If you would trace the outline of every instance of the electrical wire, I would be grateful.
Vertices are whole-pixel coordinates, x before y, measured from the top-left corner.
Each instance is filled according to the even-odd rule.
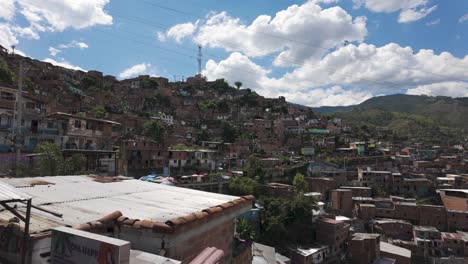
[[[319,45],[315,43],[305,42],[273,34],[251,29],[246,27],[245,30],[255,33],[274,38],[294,43],[302,45],[316,48],[324,50],[326,52],[330,51],[330,48]],[[418,71],[429,74],[434,75],[448,79],[452,79],[456,81],[467,82],[468,80],[459,79],[452,76],[448,76],[443,74],[432,72],[417,68],[398,64],[392,63],[387,63],[387,64],[406,69]],[[149,5],[162,9],[194,17],[198,19],[206,19],[204,17],[191,13],[152,2],[145,0],[140,0]],[[466,67],[455,65],[451,65],[458,68],[465,69]]]

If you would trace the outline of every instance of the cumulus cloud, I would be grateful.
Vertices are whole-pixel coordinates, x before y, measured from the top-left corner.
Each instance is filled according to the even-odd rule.
[[[5,23],[0,23],[0,45],[1,45],[8,48],[12,46],[12,45],[16,45],[19,42],[17,38],[17,34],[13,31],[11,26],[9,24]]]
[[[87,71],[82,68],[78,66],[76,66],[65,60],[66,59],[61,58],[58,60],[57,60],[50,58],[46,58],[42,61],[47,62],[53,64],[53,65],[62,67],[74,70],[76,70]]]
[[[460,17],[458,21],[459,23],[463,23],[467,21],[468,21],[468,13],[466,13],[466,14]]]
[[[151,64],[147,63],[142,63],[133,66],[122,71],[118,76],[121,79],[126,79],[138,76],[139,75],[156,75],[156,71],[154,67]]]
[[[231,54],[228,58],[218,63],[212,60],[208,61],[205,69],[202,74],[211,80],[222,78],[226,79],[232,85],[237,81],[241,81],[245,87],[251,88],[263,96],[272,97],[284,96],[290,101],[301,104],[310,106],[337,105],[348,105],[360,103],[372,97],[372,93],[366,91],[345,89],[337,85],[329,87],[318,88],[302,87],[297,85],[297,83],[290,85],[281,80],[267,77],[272,72],[260,66],[251,61],[248,57],[240,53],[236,52]]]
[[[284,95],[289,100],[311,106],[324,105],[349,105],[368,98],[373,95],[406,91],[429,91],[426,87],[432,87],[456,80],[460,83],[467,84],[468,74],[465,70],[468,66],[468,56],[459,59],[447,52],[436,54],[431,50],[421,50],[417,53],[409,47],[402,47],[394,43],[379,47],[370,44],[348,45],[326,55],[320,61],[311,60],[279,77],[269,77],[271,71],[256,64],[245,55],[238,53],[234,53],[224,60],[217,62],[211,60],[207,62],[206,67],[203,74],[211,80],[218,78],[226,78],[231,84],[236,81],[242,81],[246,87],[252,88],[264,96],[273,97]],[[339,87],[343,90],[330,90],[330,87]],[[453,96],[454,93],[447,91],[446,96]],[[440,94],[445,90],[440,89]]]
[[[105,12],[104,8],[109,2],[109,0],[82,0],[78,1],[72,0],[64,0],[60,1],[54,0],[42,0],[39,6],[35,0],[16,0],[16,1],[20,7],[20,11],[31,24],[39,24],[47,28],[52,31],[62,31],[68,28],[81,29],[96,25],[108,25],[112,24],[112,17]]]
[[[339,2],[341,0],[309,0],[309,1],[314,3],[317,4],[322,4],[320,3],[327,4],[331,4]]]
[[[353,0],[354,7],[357,8],[364,6],[369,10],[373,12],[380,13],[390,13],[400,11],[398,22],[401,23],[407,23],[411,22],[416,21],[425,17],[437,9],[437,5],[429,7],[427,5],[429,0],[384,0],[386,1],[378,0]]]
[[[2,0],[1,4],[2,6],[2,8],[0,8],[0,18],[2,18],[8,21],[12,19],[14,15],[15,11],[14,9],[15,7],[15,1],[13,0]]]
[[[68,28],[77,29],[81,29],[97,25],[108,25],[112,24],[112,17],[104,9],[110,0],[82,0],[78,1],[72,0],[41,0],[39,5],[36,0],[1,0],[0,17],[9,22],[2,24],[2,32],[0,32],[0,45],[10,46],[13,43],[18,44],[18,37],[33,39],[39,39],[39,33],[48,31],[51,32],[62,31]],[[20,13],[29,24],[27,27],[21,27],[15,22]],[[7,31],[3,28],[8,27],[8,33]]]
[[[181,43],[182,39],[192,35],[195,31],[198,25],[198,21],[195,23],[187,22],[189,23],[178,24],[170,28],[167,32],[163,33],[162,32],[158,32],[158,39],[163,42],[167,40],[168,39],[175,39],[177,43]]]
[[[293,5],[279,12],[273,17],[266,15],[259,16],[250,24],[245,23],[238,18],[231,17],[225,12],[210,14],[205,21],[200,22],[197,29],[191,35],[195,43],[208,47],[221,48],[230,52],[241,52],[251,57],[260,57],[268,55],[277,55],[274,66],[290,66],[299,63],[310,57],[319,58],[327,52],[329,48],[340,46],[346,41],[351,42],[362,42],[367,34],[366,17],[353,17],[340,7],[336,6],[325,9],[317,5],[315,1],[309,1],[301,5]],[[162,36],[169,37],[168,32]],[[185,37],[190,35],[181,34]]]
[[[448,82],[434,83],[435,84],[422,85],[415,88],[410,89],[406,92],[409,94],[416,95],[443,96],[458,97],[468,97],[468,82],[458,82],[452,81],[454,82],[446,81]]]

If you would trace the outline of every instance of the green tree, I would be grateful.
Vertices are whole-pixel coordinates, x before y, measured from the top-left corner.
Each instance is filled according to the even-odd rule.
[[[164,126],[160,124],[160,122],[156,120],[151,120],[153,121],[147,121],[144,125],[144,135],[158,142],[162,142],[164,139],[165,134],[165,130]]]
[[[41,154],[39,157],[39,171],[42,176],[54,176],[59,175],[63,173],[64,164],[64,160],[62,155],[58,146],[53,143],[49,142],[44,142],[39,144],[38,144],[35,150],[36,153]]]
[[[85,156],[82,154],[73,154],[72,157],[64,162],[63,174],[68,175],[75,175],[82,174],[84,166],[85,166],[86,160]]]
[[[223,132],[222,137],[224,142],[228,142],[230,143],[234,142],[237,138],[239,133],[238,132],[237,128],[230,123],[228,122],[223,122],[222,124]]]
[[[259,241],[265,243],[269,242],[272,246],[279,247],[286,247],[292,244],[306,244],[312,242],[313,234],[313,230],[311,222],[312,216],[312,209],[314,208],[315,202],[312,198],[299,195],[290,199],[270,197],[261,197],[257,202],[263,207],[262,214],[262,226],[263,228],[259,235]]]
[[[255,237],[255,233],[253,228],[251,224],[248,220],[241,218],[240,218],[236,226],[236,231],[240,238],[244,240],[246,240],[253,241]]]
[[[107,113],[105,108],[101,106],[98,106],[93,109],[93,110],[95,114],[96,118],[105,118],[105,117]]]
[[[230,180],[230,181],[228,186],[229,190],[232,195],[237,195],[241,196],[246,195],[256,195],[260,186],[258,182],[255,179],[246,177],[235,177]]]
[[[213,82],[212,87],[217,90],[228,90],[229,88],[229,84],[223,79],[218,79]]]
[[[238,90],[240,90],[241,86],[242,88],[243,83],[239,81],[237,81],[234,83]]]
[[[306,180],[304,175],[300,173],[297,173],[294,178],[293,180],[293,184],[299,194],[301,195],[306,192],[308,191],[308,184]]]
[[[244,175],[247,177],[257,179],[260,183],[264,184],[265,173],[258,158],[252,155],[248,159],[247,165],[244,169]]]

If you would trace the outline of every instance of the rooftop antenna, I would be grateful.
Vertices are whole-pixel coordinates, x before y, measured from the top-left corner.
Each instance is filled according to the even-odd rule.
[[[200,44],[198,47],[198,55],[197,59],[198,63],[198,75],[201,75],[202,69],[201,70],[202,66],[202,47]]]

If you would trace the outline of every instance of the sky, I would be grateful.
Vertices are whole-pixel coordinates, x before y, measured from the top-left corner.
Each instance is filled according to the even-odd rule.
[[[202,74],[210,80],[223,78],[232,84],[237,81],[266,97],[285,96],[288,101],[310,106],[329,106],[357,104],[374,96],[399,93],[436,96],[468,97],[468,0],[283,0],[279,1],[265,0],[132,0],[0,0],[0,45],[9,48],[14,44],[17,53],[72,69],[95,70],[124,79],[146,74],[178,80],[198,74],[197,60],[198,46],[203,46]]]

